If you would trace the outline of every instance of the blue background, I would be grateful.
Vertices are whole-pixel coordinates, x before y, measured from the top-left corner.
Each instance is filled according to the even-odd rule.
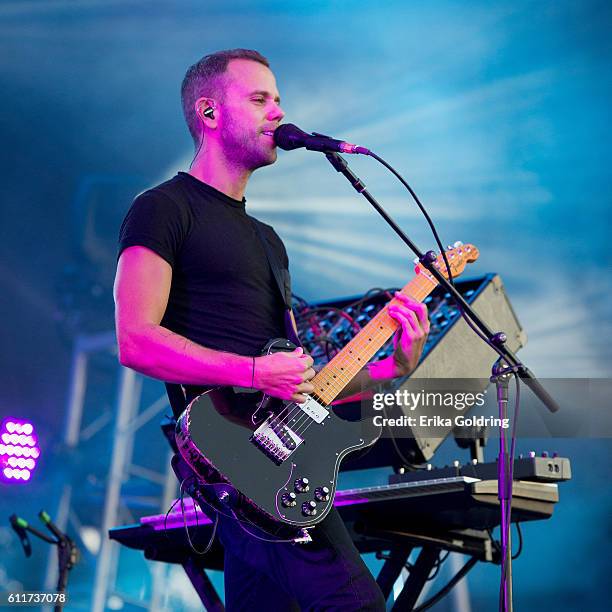
[[[576,2],[245,2],[49,1],[7,2],[0,4],[1,140],[2,207],[0,213],[0,315],[2,319],[0,414],[31,418],[39,429],[45,459],[28,486],[2,488],[1,517],[15,510],[32,517],[41,505],[53,509],[60,471],[53,456],[63,432],[72,340],[78,332],[112,330],[112,283],[117,229],[133,195],[187,167],[193,150],[180,109],[179,87],[186,68],[205,53],[228,47],[257,48],[272,61],[288,121],[370,147],[403,173],[430,211],[446,244],[460,240],[478,245],[482,256],[469,273],[499,272],[530,340],[521,357],[542,377],[609,377],[611,373],[610,254],[610,175],[611,4],[587,0]],[[273,224],[288,246],[295,292],[310,300],[362,293],[372,286],[404,284],[411,274],[412,257],[376,215],[327,164],[324,157],[304,150],[280,154],[277,165],[255,172],[246,195],[250,211]],[[561,487],[561,501],[552,520],[525,526],[526,549],[515,565],[516,609],[603,609],[608,594],[610,526],[610,440],[548,440],[573,461],[575,479]],[[350,163],[392,215],[423,249],[435,246],[425,224],[399,183],[371,159],[354,159]],[[1,525],[0,591],[18,585],[35,590],[41,586],[45,559],[24,560],[12,533]],[[473,570],[468,580],[473,609],[494,609],[499,568],[482,565]],[[135,599],[147,593],[136,560],[120,574]],[[93,443],[81,449],[84,464],[105,453]],[[77,569],[70,581],[85,593],[90,576]],[[442,464],[459,453],[446,443],[435,460]],[[102,387],[93,402],[113,404]],[[149,443],[163,445],[153,428]],[[535,442],[522,441],[518,450],[529,450]]]

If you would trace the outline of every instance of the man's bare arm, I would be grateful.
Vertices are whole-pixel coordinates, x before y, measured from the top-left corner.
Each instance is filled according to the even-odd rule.
[[[248,387],[253,386],[275,397],[304,401],[305,395],[314,389],[309,381],[314,375],[311,358],[298,349],[291,353],[280,353],[256,358],[254,370],[252,358],[206,348],[160,325],[168,303],[173,269],[164,259],[146,247],[134,246],[124,250],[119,259],[114,289],[116,326],[120,363],[154,378],[169,382],[198,385],[232,385]]]

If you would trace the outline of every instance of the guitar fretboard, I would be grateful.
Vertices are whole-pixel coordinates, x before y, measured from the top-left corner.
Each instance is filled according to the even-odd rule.
[[[388,340],[397,329],[399,325],[388,313],[388,306],[399,301],[394,298],[377,313],[369,322],[312,380],[315,389],[314,394],[319,401],[325,405],[329,405],[355,376],[369,361]],[[418,273],[400,292],[408,295],[420,302],[436,288],[437,282],[424,273]]]

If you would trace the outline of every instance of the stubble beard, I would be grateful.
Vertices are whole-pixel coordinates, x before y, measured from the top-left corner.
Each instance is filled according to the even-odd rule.
[[[273,164],[277,158],[277,153],[276,148],[271,148],[265,144],[264,137],[259,131],[248,132],[238,127],[233,121],[227,124],[221,136],[227,158],[235,166],[239,166],[251,172],[261,167]]]

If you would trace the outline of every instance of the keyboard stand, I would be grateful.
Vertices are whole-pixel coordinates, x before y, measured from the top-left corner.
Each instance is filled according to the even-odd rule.
[[[411,567],[409,575],[392,609],[398,611],[413,609],[442,550],[461,553],[471,557],[469,570],[478,561],[499,563],[499,556],[493,545],[488,532],[470,529],[454,530],[443,533],[437,530],[433,533],[399,530],[368,529],[363,525],[355,524],[355,533],[375,541],[395,542],[377,577],[377,582],[383,593],[384,598],[388,599],[393,587],[406,565],[413,548],[421,548],[415,563]]]

